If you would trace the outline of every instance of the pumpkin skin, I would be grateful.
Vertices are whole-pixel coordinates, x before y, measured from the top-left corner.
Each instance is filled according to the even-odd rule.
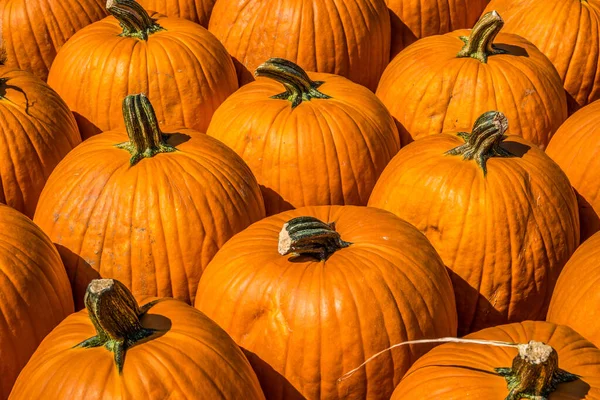
[[[374,91],[381,75],[389,61],[390,53],[390,16],[384,0],[358,0],[350,2],[346,0],[311,0],[305,3],[294,0],[216,0],[209,24],[209,29],[224,45],[236,62],[240,86],[253,80],[252,73],[262,62],[273,57],[284,58],[297,64],[305,70],[341,75]]]
[[[499,140],[506,139],[493,150],[510,152],[514,156],[504,157],[491,156],[487,162],[487,175],[475,161],[444,154],[460,145],[465,145],[462,138],[452,133],[431,136],[418,140],[401,149],[382,174],[373,191],[368,205],[390,211],[412,224],[425,234],[450,270],[455,292],[459,321],[459,336],[488,327],[510,322],[545,318],[553,288],[562,268],[579,244],[579,221],[576,197],[566,176],[554,162],[534,145],[517,136],[502,136],[506,130],[506,118],[492,111],[483,115],[475,125],[474,132],[478,132],[477,125],[498,117],[504,125],[497,130]]]
[[[0,354],[2,361],[0,365],[0,398],[6,399],[19,373],[46,335],[73,311],[73,301],[68,279],[59,255],[52,242],[30,219],[8,206],[0,205],[0,225],[2,233],[0,237],[0,309]]]
[[[216,0],[140,0],[139,3],[146,9],[156,11],[171,17],[183,18],[197,23],[206,28],[208,27],[208,24],[213,7]]]
[[[581,225],[581,241],[585,240],[600,229],[600,193],[597,182],[600,177],[600,161],[597,155],[600,150],[600,133],[597,128],[600,121],[600,101],[596,101],[573,114],[558,130],[548,145],[546,152],[561,168],[565,172],[576,191],[578,196],[579,209]]]
[[[142,327],[160,330],[156,335],[127,349],[122,374],[118,372],[111,352],[103,346],[92,348],[73,348],[78,344],[94,335],[95,329],[86,310],[70,315],[44,340],[20,375],[10,396],[10,400],[39,398],[66,399],[143,399],[156,400],[169,398],[226,399],[240,399],[259,400],[264,398],[256,377],[243,353],[230,337],[212,321],[196,309],[180,301],[169,298],[159,299],[140,319]],[[143,302],[146,306],[153,298]]]
[[[30,72],[45,81],[48,76],[49,69],[58,51],[65,42],[78,31],[86,26],[107,16],[104,0],[5,0],[0,3],[0,26],[2,41],[2,46],[8,55],[7,66],[14,67]]]
[[[63,98],[75,115],[81,134],[84,139],[104,131],[124,128],[123,120],[119,111],[124,97],[132,93],[145,93],[153,104],[161,126],[185,127],[205,133],[214,112],[221,103],[238,88],[233,62],[225,49],[211,33],[193,22],[176,18],[170,18],[151,12],[150,16],[164,29],[148,35],[147,40],[121,35],[123,31],[116,17],[110,16],[83,29],[71,38],[61,49],[51,68],[48,82]]]
[[[386,0],[390,12],[392,36],[391,47],[391,59],[403,49],[417,40],[429,36],[443,34],[459,29],[471,28],[476,22],[490,0],[446,0],[442,1],[422,0]]]
[[[296,106],[287,99],[272,99],[284,89],[278,80],[261,78],[243,87],[225,101],[215,114],[207,132],[229,146],[248,163],[262,188],[267,215],[271,215],[294,208],[311,205],[366,205],[372,189],[384,168],[400,148],[399,137],[392,117],[375,95],[367,89],[340,76],[318,73],[308,73],[312,80],[322,82],[317,92],[331,98],[313,98],[308,101],[302,101]],[[276,73],[284,73],[282,69],[290,68],[299,75],[305,72],[281,59],[272,59],[259,67],[258,72],[267,69]],[[303,97],[312,95],[304,92]],[[285,82],[285,77],[277,78]]]
[[[411,363],[431,347],[412,347],[386,353],[350,380],[338,383],[337,379],[346,371],[393,343],[407,339],[453,335],[456,330],[456,313],[450,281],[441,260],[426,239],[411,225],[382,210],[353,206],[316,206],[289,211],[261,220],[232,238],[212,260],[201,279],[195,305],[227,331],[244,350],[259,378],[266,397],[270,399],[387,399]],[[278,254],[278,237],[283,225],[291,219],[299,216],[311,216],[327,223],[333,223],[342,240],[353,243],[332,253],[324,262],[308,257],[289,257]]]
[[[492,0],[486,10],[497,10],[506,21],[505,31],[519,35],[530,41],[552,61],[562,80],[569,99],[569,109],[571,113],[579,108],[600,98],[600,2],[596,0],[553,0],[540,2],[533,0],[514,1],[508,0]]]
[[[129,152],[114,145],[128,141],[125,131],[105,132],[84,142],[70,153],[55,169],[43,191],[33,220],[57,243],[71,281],[77,306],[81,309],[84,292],[91,279],[98,277],[97,272],[103,277],[119,279],[137,296],[170,296],[189,302],[193,301],[202,271],[220,247],[232,236],[264,216],[264,206],[258,184],[243,160],[223,144],[207,135],[187,129],[167,131],[170,135],[164,145],[176,147],[176,151],[157,154],[150,158],[144,158],[132,166]]]
[[[476,59],[476,52],[460,57],[456,57],[466,44],[459,37],[475,34],[475,30],[459,30],[443,35],[427,37],[408,47],[391,62],[383,74],[376,93],[397,121],[403,145],[426,136],[449,131],[469,130],[479,115],[489,110],[497,110],[505,114],[511,122],[511,134],[521,136],[544,149],[554,133],[567,117],[567,104],[561,80],[551,63],[533,44],[518,36],[501,32],[502,20],[498,14],[493,15],[487,14],[478,23],[494,24],[494,29],[478,34],[472,42],[480,41],[481,46],[494,44],[496,50],[508,52],[504,54],[486,54],[486,62]]]
[[[509,393],[506,380],[494,372],[495,368],[511,366],[512,360],[517,353],[516,349],[509,349],[478,344],[448,343],[437,347],[416,361],[394,392],[391,400],[419,400],[429,398],[437,398],[447,400],[461,400],[467,398],[497,400],[506,400]],[[558,384],[556,390],[549,395],[549,400],[600,399],[600,351],[576,332],[568,327],[540,321],[526,321],[522,323],[517,323],[489,328],[466,336],[466,338],[504,341],[518,343],[527,343],[531,340],[541,341],[553,347],[558,354],[559,367],[567,372],[581,376],[577,381]]]
[[[597,292],[595,285],[598,281],[600,265],[600,233],[596,233],[583,243],[576,251],[566,264],[559,278],[554,291],[547,317],[548,321],[570,326],[597,346],[600,346],[600,327],[597,322],[599,313],[600,297]]]
[[[43,81],[29,73],[15,68],[0,66],[0,121],[0,145],[4,150],[0,155],[0,202],[7,204],[32,218],[41,192],[51,172],[67,153],[81,142],[75,119],[64,101]]]

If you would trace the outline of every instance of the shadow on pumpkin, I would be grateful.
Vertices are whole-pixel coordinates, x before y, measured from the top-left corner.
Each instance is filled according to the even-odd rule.
[[[566,90],[565,89],[565,93],[567,100],[568,117],[569,116],[570,116],[577,111],[582,107],[570,93]]]
[[[259,185],[262,193],[265,205],[266,212],[266,216],[270,216],[284,211],[291,210],[295,208],[292,204],[288,202],[278,193],[272,189],[267,187],[263,185]]]
[[[286,378],[275,370],[266,362],[254,353],[242,347],[241,348],[256,374],[259,380],[262,389],[265,395],[266,399],[305,400],[306,399]]]
[[[507,140],[502,143],[502,147],[510,152],[514,158],[515,157],[522,158],[531,148],[530,146],[517,142],[512,142],[514,141]]]
[[[522,47],[503,43],[494,43],[494,47],[505,51],[510,55],[514,56],[523,57],[529,58],[529,55],[526,49]]]
[[[418,40],[417,36],[413,32],[401,19],[394,11],[388,8],[389,13],[390,17],[392,38],[391,36],[391,47],[390,62],[401,51],[408,46]]]
[[[236,58],[230,55],[233,61],[236,71],[238,78],[238,82],[240,87],[254,81],[255,80],[253,72],[249,71],[247,67],[241,62]]]
[[[189,135],[176,132],[176,130],[173,132],[165,132],[165,134],[169,135],[167,141],[168,144],[172,146],[176,147],[190,140],[191,138]]]
[[[76,121],[83,140],[85,140],[95,135],[102,133],[102,130],[93,123],[87,119],[87,118],[76,112],[73,112]]]
[[[84,302],[84,298],[87,287],[92,280],[101,278],[100,274],[86,261],[81,257],[62,245],[55,243],[55,245],[60,255],[68,275],[72,290],[75,307],[75,311],[85,308]]]
[[[580,195],[578,191],[574,189],[577,199],[579,209],[580,223],[581,224],[580,231],[580,243],[582,243],[595,233],[600,230],[600,216],[596,212],[592,206],[584,197]]]

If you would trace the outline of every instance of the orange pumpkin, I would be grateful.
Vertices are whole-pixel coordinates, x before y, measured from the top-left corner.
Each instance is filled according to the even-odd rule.
[[[600,101],[596,101],[580,110],[573,115],[559,128],[549,144],[546,152],[561,168],[566,174],[577,192],[581,225],[581,241],[585,240],[600,229],[600,192],[598,183],[600,179],[600,159],[598,155],[600,151],[600,132],[598,128],[600,121]]]
[[[0,146],[3,150],[0,154],[0,202],[7,204],[30,217],[33,217],[40,194],[51,172],[66,154],[81,142],[76,123],[68,107],[60,97],[43,81],[29,73],[15,68],[3,66],[0,58],[0,116],[2,123],[0,127]]]
[[[469,130],[479,115],[491,109],[503,112],[510,119],[512,134],[521,136],[544,149],[553,134],[567,117],[566,99],[561,80],[551,62],[532,44],[519,36],[502,33],[503,20],[495,11],[483,15],[471,31],[459,30],[443,35],[427,37],[410,46],[396,57],[385,70],[377,90],[377,95],[397,120],[403,145],[422,137],[447,131]]]
[[[534,145],[517,136],[504,136],[509,122],[500,112],[486,112],[476,121],[472,133],[442,134],[427,137],[404,147],[390,163],[375,186],[368,205],[390,211],[414,225],[426,235],[450,270],[455,292],[459,319],[459,335],[504,323],[545,318],[552,291],[562,268],[579,244],[579,221],[576,197],[566,176],[553,161]]]
[[[2,41],[2,46],[8,54],[7,66],[16,67],[30,72],[45,81],[52,63],[58,51],[65,42],[79,30],[92,23],[100,20],[106,16],[105,1],[101,0],[5,0],[0,3],[0,30]]]
[[[409,224],[382,210],[353,206],[320,206],[297,209],[266,218],[233,237],[214,257],[201,279],[195,305],[227,331],[246,352],[268,399],[387,399],[412,362],[431,348],[426,346],[406,348],[386,354],[372,363],[351,381],[337,383],[344,370],[363,361],[372,354],[398,341],[456,334],[456,312],[450,280],[441,260],[424,236]]]
[[[596,233],[583,243],[569,260],[565,266],[559,278],[553,293],[547,317],[547,321],[570,326],[597,346],[600,346],[600,324],[598,323],[600,314],[600,296],[595,285],[599,282],[600,272],[600,233]]]
[[[156,400],[169,398],[176,399],[254,399],[265,399],[257,379],[242,351],[224,331],[202,313],[190,306],[170,298],[147,301],[140,307],[129,290],[121,282],[110,279],[99,279],[91,282],[86,292],[85,301],[87,310],[83,310],[68,317],[44,340],[20,375],[10,396],[10,400],[49,399],[141,399]]]
[[[51,68],[48,82],[62,97],[74,113],[82,135],[84,139],[104,131],[125,128],[119,112],[122,99],[130,93],[145,93],[154,104],[160,126],[184,127],[205,132],[214,112],[221,102],[238,88],[235,70],[231,58],[218,40],[205,29],[193,22],[176,18],[168,18],[155,13],[149,14],[133,0],[108,0],[107,8],[113,15],[83,29],[71,38],[60,51]]]
[[[208,24],[213,7],[216,0],[140,0],[139,3],[146,9],[153,10],[171,17],[183,18],[197,23],[206,28]]]
[[[497,10],[506,20],[505,31],[520,35],[530,41],[552,61],[562,80],[569,97],[569,108],[571,112],[595,100],[600,99],[600,2],[596,0],[547,0],[543,1],[531,0],[492,0],[486,10]]]
[[[557,400],[600,399],[600,351],[571,328],[544,322],[527,321],[486,329],[469,335],[465,338],[519,343],[518,349],[510,349],[482,344],[449,343],[437,347],[418,360],[409,371],[394,392],[391,400],[416,400],[429,399],[462,400],[467,398],[493,400],[545,399]]]
[[[224,45],[237,63],[239,82],[243,85],[253,80],[252,73],[263,61],[273,57],[280,57],[296,63],[306,70],[341,75],[374,91],[381,75],[390,59],[390,17],[384,0],[310,0],[305,2],[294,0],[216,0],[209,24],[209,29]]]
[[[373,187],[382,171],[400,147],[398,133],[392,117],[374,94],[367,89],[340,76],[316,73],[308,74],[297,65],[282,59],[271,59],[257,68],[256,75],[262,78],[243,87],[224,102],[215,114],[207,133],[225,143],[247,162],[262,187],[268,216],[292,208],[310,205],[365,205]]]
[[[57,243],[73,286],[76,304],[80,307],[86,287],[99,271],[102,277],[120,279],[135,295],[170,296],[189,302],[193,301],[202,271],[220,247],[233,235],[264,216],[264,207],[259,186],[243,160],[223,144],[207,135],[187,129],[171,130],[166,134],[159,129],[152,107],[144,95],[126,97],[122,105],[128,134],[123,131],[106,132],[82,143],[63,160],[51,175],[41,197],[33,220]]]
[[[2,361],[0,365],[0,398],[6,399],[18,375],[45,336],[66,317],[73,312],[73,301],[68,279],[59,255],[52,242],[29,218],[7,206],[0,204],[0,291],[0,354]]]
[[[409,45],[419,39],[429,36],[447,33],[458,29],[471,28],[477,21],[489,0],[446,0],[442,1],[434,0],[386,0],[390,12],[392,36],[391,47],[391,54],[392,58]]]

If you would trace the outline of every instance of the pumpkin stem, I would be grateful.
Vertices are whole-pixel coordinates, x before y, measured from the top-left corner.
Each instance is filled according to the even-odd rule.
[[[122,108],[127,132],[129,138],[129,142],[117,144],[116,147],[127,150],[131,153],[130,165],[133,166],[139,162],[142,158],[150,158],[159,153],[163,153],[176,151],[176,148],[166,143],[166,138],[169,136],[162,133],[159,127],[155,112],[148,98],[143,94],[125,96]]]
[[[308,255],[316,258],[320,261],[324,261],[333,253],[342,248],[349,247],[352,243],[346,242],[342,240],[338,232],[335,231],[335,223],[325,223],[316,218],[308,216],[292,218],[291,220],[284,224],[279,236],[279,243],[278,248],[279,254],[284,255],[292,254],[292,256]]]
[[[147,40],[149,35],[163,29],[156,21],[152,19],[143,7],[134,0],[107,0],[106,6],[106,10],[118,20],[124,32],[119,36],[134,37],[143,40]]]
[[[487,173],[486,163],[489,158],[494,157],[510,157],[514,155],[500,146],[506,137],[504,134],[508,127],[508,121],[504,114],[497,111],[488,111],[480,116],[475,122],[471,133],[462,132],[457,134],[465,140],[465,144],[450,150],[445,153],[447,155],[462,155],[464,160],[470,160],[474,159],[482,169],[485,177]]]
[[[108,350],[114,353],[114,358],[119,374],[122,372],[127,349],[156,332],[152,329],[144,328],[141,324],[140,319],[157,301],[151,302],[140,308],[134,297],[127,287],[117,280],[109,279],[95,279],[88,285],[84,299],[85,304],[90,319],[98,334],[78,344],[74,348],[89,348],[103,346]]]
[[[316,90],[325,82],[317,81],[312,81],[301,67],[290,61],[280,58],[271,58],[256,68],[255,76],[260,77],[267,77],[281,83],[285,87],[286,91],[270,98],[289,100],[292,104],[292,109],[299,105],[303,101],[309,101],[313,98],[328,99],[331,97]]]
[[[487,63],[488,56],[507,53],[506,51],[498,48],[493,45],[493,41],[504,25],[504,21],[496,11],[492,11],[483,15],[474,26],[469,36],[461,36],[460,38],[465,44],[461,50],[457,54],[458,58],[468,57],[476,59],[483,63]]]
[[[545,400],[556,388],[558,384],[573,381],[579,378],[578,376],[565,371],[558,368],[558,356],[556,351],[550,346],[546,344],[532,340],[527,344],[521,344],[518,346],[519,354],[513,359],[512,368],[495,368],[496,372],[505,378],[507,382],[509,393],[505,400],[518,400],[523,398],[530,399]]]

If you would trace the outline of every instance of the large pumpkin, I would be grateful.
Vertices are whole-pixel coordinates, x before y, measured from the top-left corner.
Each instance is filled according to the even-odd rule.
[[[600,233],[596,233],[580,246],[565,266],[559,278],[554,291],[547,317],[548,321],[570,326],[596,345],[600,347],[600,326],[599,322],[600,312],[600,294],[597,289],[600,278]]]
[[[173,399],[257,400],[265,399],[255,374],[241,350],[225,332],[201,312],[182,302],[169,298],[146,301],[140,307],[129,290],[121,282],[110,279],[99,279],[91,282],[86,292],[85,301],[87,310],[83,310],[68,317],[44,340],[20,375],[10,396],[10,400],[51,399],[61,400],[74,399],[145,399],[152,400]]]
[[[40,194],[51,172],[56,166],[81,140],[75,120],[67,105],[48,85],[38,78],[27,72],[14,68],[3,66],[0,58],[0,120],[0,148],[0,202],[7,204],[30,217],[33,217]]]
[[[140,0],[139,3],[146,9],[156,11],[171,17],[183,18],[197,23],[207,28],[213,6],[216,0]]]
[[[500,110],[510,119],[512,134],[521,136],[544,149],[553,134],[567,117],[566,97],[559,77],[551,62],[532,44],[519,36],[502,33],[503,20],[497,12],[490,12],[483,16],[471,31],[459,30],[443,35],[427,37],[411,45],[397,56],[386,69],[378,86],[377,95],[397,120],[403,145],[413,140],[447,131],[469,130],[479,115],[489,110]]]
[[[406,348],[391,352],[377,359],[353,379],[341,383],[337,381],[345,370],[360,363],[375,353],[398,341],[456,334],[456,312],[450,280],[440,258],[424,236],[411,225],[384,211],[365,207],[349,206],[320,206],[297,209],[266,218],[233,237],[217,254],[206,270],[199,285],[196,306],[219,324],[245,349],[268,399],[387,399],[411,363],[431,348],[426,346]]]
[[[400,148],[398,133],[392,117],[375,95],[367,89],[340,76],[317,73],[308,74],[294,63],[281,59],[271,59],[257,68],[256,75],[262,78],[243,87],[224,102],[215,114],[207,133],[228,145],[246,161],[262,186],[267,214],[271,215],[292,208],[310,205],[366,205],[372,189],[384,168]]]
[[[579,208],[581,225],[581,241],[585,240],[600,229],[600,159],[598,155],[600,151],[600,131],[598,127],[600,123],[600,101],[596,101],[580,110],[573,115],[559,128],[549,144],[546,152],[561,168],[565,172],[578,195]]]
[[[368,205],[390,211],[414,225],[426,235],[451,271],[458,311],[460,335],[503,323],[545,318],[552,291],[562,268],[579,244],[579,221],[576,197],[566,176],[553,161],[534,145],[517,136],[504,136],[509,122],[500,112],[486,112],[476,122],[471,133],[439,134],[416,141],[402,149],[386,168],[374,189]]]
[[[429,36],[443,34],[459,29],[471,28],[481,15],[489,0],[385,0],[390,11],[392,36],[391,47],[391,54],[392,58],[407,46],[419,39]]]
[[[168,18],[155,13],[149,14],[133,0],[109,0],[106,7],[113,15],[89,26],[74,35],[60,51],[51,68],[48,82],[74,111],[83,139],[104,131],[124,128],[123,121],[119,112],[122,99],[130,93],[145,93],[153,103],[161,126],[185,127],[205,132],[215,110],[238,86],[233,62],[225,49],[214,36],[205,29],[191,21],[175,18]]]
[[[341,75],[374,91],[381,75],[390,59],[390,17],[384,0],[310,0],[306,1],[288,0],[216,0],[209,24],[209,29],[224,45],[237,62],[238,74],[241,86],[253,80],[252,73],[262,62],[273,57],[284,58],[296,63],[306,70]]]
[[[506,19],[505,31],[520,35],[530,41],[552,61],[564,83],[564,87],[569,96],[569,107],[572,112],[580,107],[600,98],[600,2],[596,0],[518,0],[492,0],[486,10],[496,10]]]
[[[144,95],[134,95],[124,99],[123,110],[127,131],[106,132],[82,143],[63,160],[51,175],[39,201],[34,220],[57,244],[73,286],[76,304],[80,307],[86,287],[98,270],[103,277],[119,279],[131,289],[135,295],[172,296],[188,302],[193,301],[202,271],[220,247],[233,235],[264,216],[264,207],[259,186],[243,160],[223,144],[207,135],[187,129],[171,130],[166,134],[159,129],[152,107]]]
[[[73,312],[73,301],[68,279],[56,248],[50,240],[29,218],[7,206],[0,204],[0,282],[0,368],[0,399],[6,399],[18,375],[45,336],[66,317]]]
[[[478,343],[448,343],[435,348],[416,362],[393,393],[392,400],[418,400],[429,399],[460,400],[467,399],[504,400],[538,399],[563,400],[585,399],[594,400],[600,398],[600,351],[576,332],[568,327],[537,321],[526,321],[487,329],[468,335],[468,339],[488,341],[498,341],[518,344],[514,350],[492,344]]]
[[[107,15],[104,0],[5,0],[0,2],[0,32],[2,40],[2,46],[8,54],[7,66],[19,68],[30,72],[45,81],[52,63],[60,47],[79,30],[92,23],[100,20]]]

